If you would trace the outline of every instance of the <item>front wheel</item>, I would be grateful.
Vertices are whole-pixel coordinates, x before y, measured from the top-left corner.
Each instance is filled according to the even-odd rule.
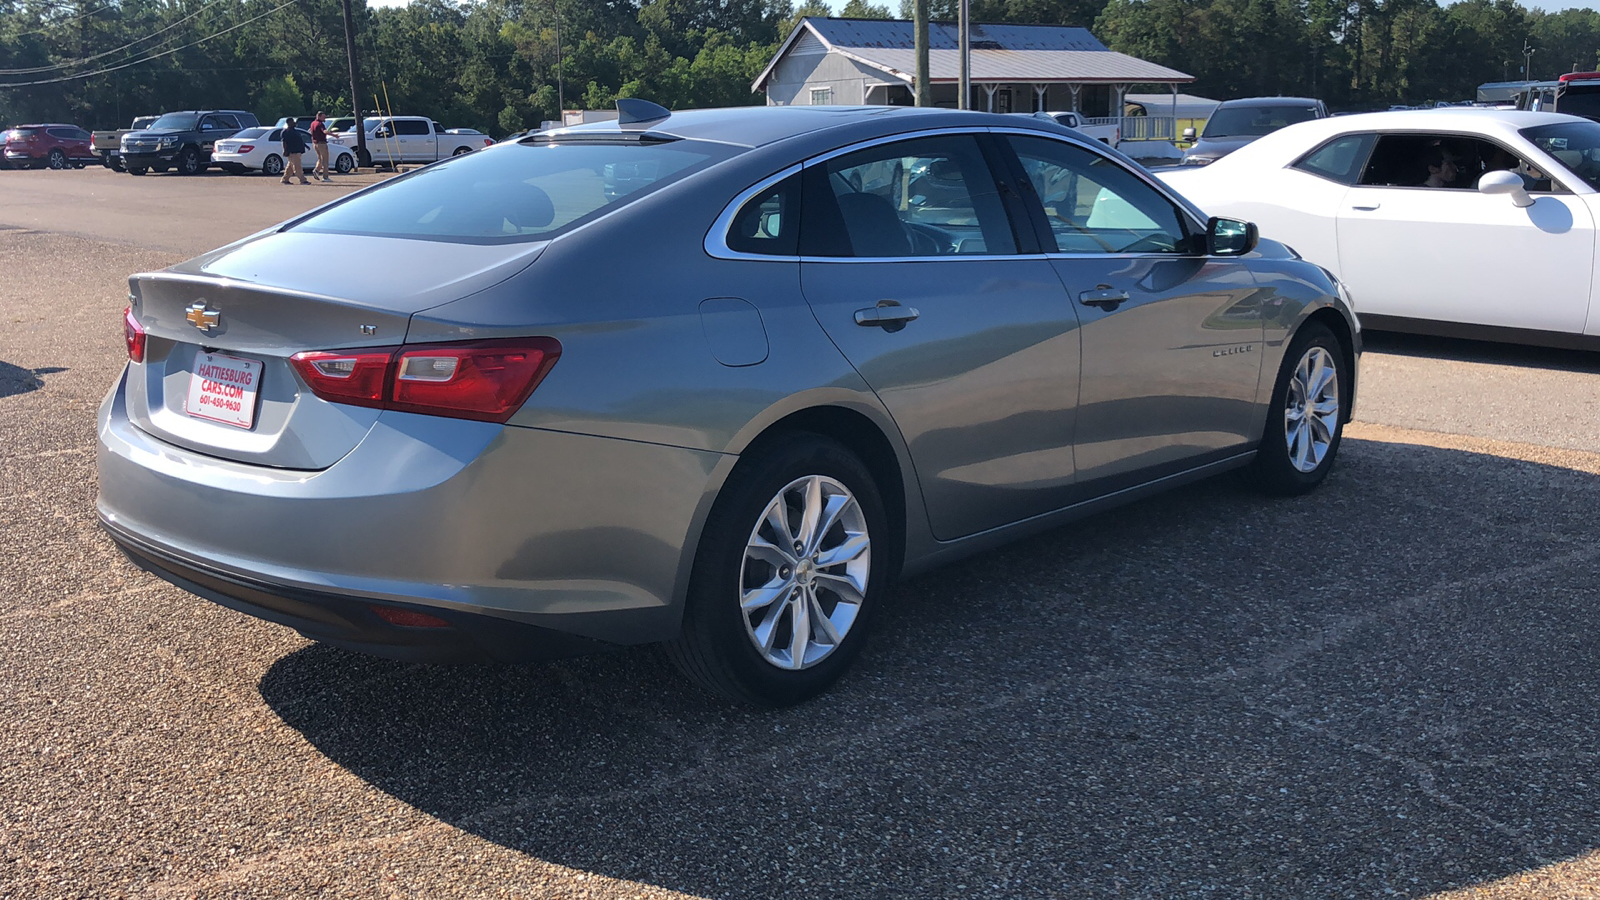
[[[182,149],[176,160],[177,172],[182,175],[194,175],[200,173],[204,167],[198,151],[192,147]]]
[[[48,157],[48,168],[56,170],[63,170],[67,168],[68,162],[66,155],[61,149],[57,148],[50,151]]]
[[[1258,485],[1269,493],[1288,495],[1306,493],[1319,485],[1334,465],[1348,411],[1353,372],[1347,370],[1343,349],[1331,331],[1321,323],[1309,323],[1297,334],[1283,360],[1273,392],[1266,429],[1252,470]]]
[[[278,154],[271,154],[263,161],[262,170],[263,174],[269,176],[281,176],[284,169],[284,161]]]
[[[335,171],[341,174],[349,174],[355,167],[355,162],[353,158],[350,154],[346,153],[338,156],[335,162]]]
[[[689,677],[711,691],[732,699],[773,707],[796,704],[823,692],[841,675],[858,652],[887,582],[889,527],[875,482],[866,467],[842,445],[817,435],[795,435],[739,463],[707,520],[693,568],[681,636],[667,647],[669,655]]]
[[[142,176],[146,174],[148,168],[141,166],[126,166],[125,170],[128,174],[136,176]]]

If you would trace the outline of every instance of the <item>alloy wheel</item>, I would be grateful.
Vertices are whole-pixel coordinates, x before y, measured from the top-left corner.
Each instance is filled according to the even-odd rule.
[[[748,539],[741,572],[739,606],[747,635],[765,661],[780,669],[797,670],[814,666],[836,651],[861,613],[871,570],[871,543],[862,507],[844,483],[826,476],[810,475],[791,482],[770,501]]]
[[[49,152],[48,164],[51,169],[60,170],[67,168],[67,160],[64,152],[59,149],[54,149]]]
[[[284,164],[282,159],[275,154],[271,154],[264,160],[262,170],[265,175],[272,176],[277,176],[282,174]]]
[[[1326,457],[1338,428],[1340,409],[1338,370],[1334,357],[1322,346],[1310,346],[1297,364],[1290,382],[1284,406],[1286,444],[1291,464],[1302,473],[1314,472]]]

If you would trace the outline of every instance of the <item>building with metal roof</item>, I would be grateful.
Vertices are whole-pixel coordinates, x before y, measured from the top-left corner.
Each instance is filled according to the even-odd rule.
[[[1165,85],[1175,93],[1178,85],[1196,80],[1191,75],[1109,49],[1084,28],[1055,25],[976,24],[970,25],[970,108],[1000,112],[1017,112],[1075,110],[1090,116],[1122,116],[1122,97],[1132,85]],[[912,21],[808,17],[800,22],[753,84],[752,91],[766,91],[768,105],[913,105],[915,57]],[[935,106],[958,106],[960,68],[958,27],[953,23],[929,23],[930,82]]]

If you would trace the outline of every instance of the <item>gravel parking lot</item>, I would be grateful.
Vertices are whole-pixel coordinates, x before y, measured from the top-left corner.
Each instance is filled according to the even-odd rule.
[[[1593,639],[1600,490],[1600,356],[1370,335],[1359,406],[1338,467],[1319,494],[1267,500],[1222,477],[945,568],[897,587],[875,640],[843,684],[819,702],[777,713],[728,708],[695,692],[650,648],[537,666],[426,667],[353,656],[197,599],[128,565],[95,526],[94,410],[125,359],[120,321],[128,273],[170,264],[290,216],[374,176],[300,188],[259,177],[132,176],[96,171],[0,171],[0,776],[0,897],[1020,897],[1600,897],[1600,650]]]

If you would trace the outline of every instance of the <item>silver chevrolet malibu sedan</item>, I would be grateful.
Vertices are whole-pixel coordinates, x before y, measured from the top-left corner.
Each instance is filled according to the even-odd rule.
[[[677,111],[625,100],[619,121],[542,133],[420,169],[164,271],[133,275],[125,324],[129,362],[99,411],[99,515],[110,535],[142,567],[200,596],[341,647],[407,660],[544,659],[614,645],[661,642],[691,678],[726,696],[770,706],[801,702],[830,686],[861,648],[890,580],[1170,487],[1238,468],[1265,490],[1292,495],[1318,486],[1333,465],[1355,394],[1359,327],[1337,280],[1241,222],[1208,218],[1111,149],[1041,121],[944,109],[807,107]]]

